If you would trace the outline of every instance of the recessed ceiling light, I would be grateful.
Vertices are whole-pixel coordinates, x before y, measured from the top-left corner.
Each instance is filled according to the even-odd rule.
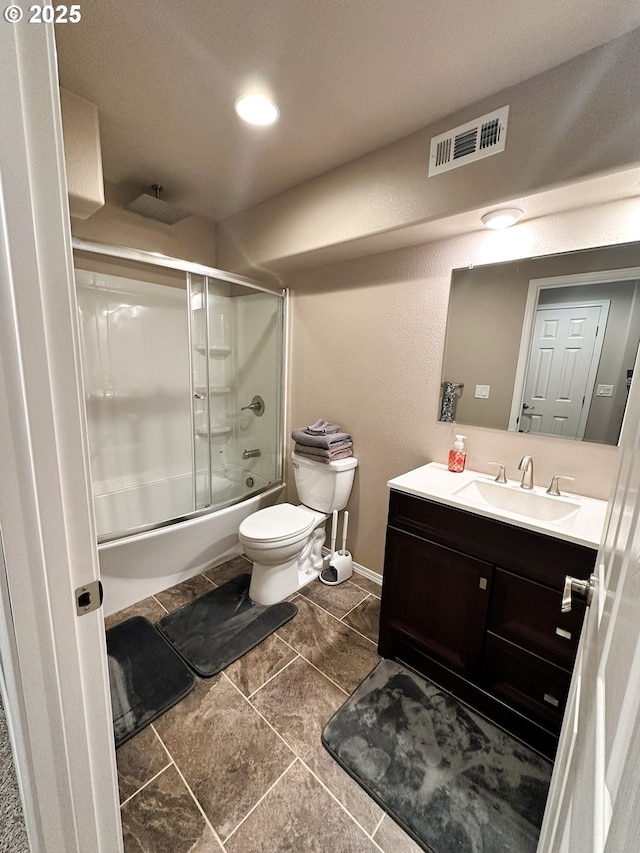
[[[491,211],[483,215],[481,219],[484,225],[489,228],[496,229],[502,229],[510,227],[520,220],[523,215],[523,211],[517,208],[504,208]]]
[[[273,123],[279,118],[279,110],[275,103],[266,96],[257,94],[247,94],[239,97],[235,103],[235,109],[238,115],[246,122],[256,125],[265,126]]]

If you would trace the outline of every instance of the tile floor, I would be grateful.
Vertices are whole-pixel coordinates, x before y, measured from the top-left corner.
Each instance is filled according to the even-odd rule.
[[[126,853],[220,853],[269,853],[306,851],[322,853],[419,853],[420,849],[332,759],[321,744],[320,735],[325,723],[379,660],[376,649],[381,587],[356,573],[351,580],[332,588],[315,581],[293,597],[299,614],[249,653],[212,679],[199,679],[193,692],[118,750],[117,757],[124,842]],[[237,557],[107,618],[107,628],[133,615],[142,615],[152,621],[251,567],[245,557]]]

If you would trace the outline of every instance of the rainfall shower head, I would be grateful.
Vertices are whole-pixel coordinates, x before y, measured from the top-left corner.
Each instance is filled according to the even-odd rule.
[[[163,189],[162,185],[155,184],[151,187],[155,195],[144,194],[140,196],[127,205],[127,209],[142,216],[158,221],[165,224],[173,225],[192,214],[186,211],[160,199],[160,194]]]

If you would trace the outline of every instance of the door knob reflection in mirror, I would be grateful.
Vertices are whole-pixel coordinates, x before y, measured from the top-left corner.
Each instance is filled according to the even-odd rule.
[[[569,576],[565,577],[561,608],[561,612],[570,612],[573,600],[581,601],[588,607],[591,603],[596,577],[593,573],[588,580],[579,579]]]

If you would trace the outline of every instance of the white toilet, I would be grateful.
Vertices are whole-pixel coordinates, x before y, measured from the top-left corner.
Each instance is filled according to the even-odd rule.
[[[253,567],[249,595],[254,602],[265,605],[280,602],[316,578],[323,567],[322,547],[325,540],[324,524],[329,514],[346,506],[351,492],[357,460],[354,456],[322,464],[292,453],[295,482],[302,504],[298,506],[286,503],[268,507],[250,515],[240,524],[239,537],[247,557],[253,561]]]

